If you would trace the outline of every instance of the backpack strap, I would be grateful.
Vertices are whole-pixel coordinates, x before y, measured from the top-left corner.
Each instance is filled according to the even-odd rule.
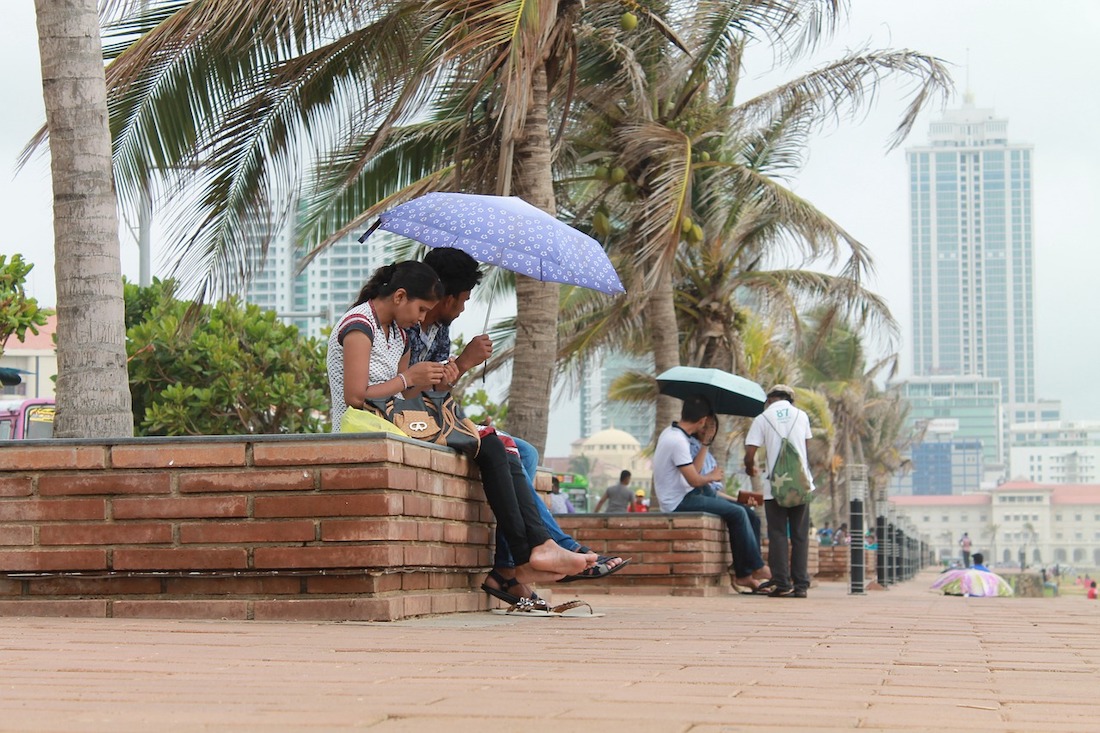
[[[765,419],[765,421],[781,438],[789,440],[789,437],[793,430],[797,422],[797,415],[791,425],[786,435],[782,434],[777,424],[774,423],[769,420],[767,415],[762,413],[762,415]]]
[[[781,437],[780,447],[785,439],[787,442],[797,422],[797,415],[786,434],[787,435],[783,435],[777,424],[768,419],[766,412],[761,414],[767,424]],[[769,465],[768,468],[768,475],[772,474],[776,463],[779,457],[778,453],[775,457],[767,456]]]

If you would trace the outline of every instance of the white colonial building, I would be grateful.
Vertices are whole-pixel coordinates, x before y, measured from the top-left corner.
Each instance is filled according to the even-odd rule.
[[[986,493],[957,496],[902,496],[889,499],[898,515],[907,519],[940,559],[959,557],[958,541],[966,531],[972,540],[972,552],[982,552],[989,563],[1017,563],[1023,557],[1025,564],[1034,566],[1058,564],[1100,569],[1100,484],[1044,484],[1017,478]]]

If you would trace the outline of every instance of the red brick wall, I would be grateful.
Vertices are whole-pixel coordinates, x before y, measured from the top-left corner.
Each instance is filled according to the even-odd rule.
[[[560,515],[556,517],[564,530],[602,555],[616,555],[631,559],[631,565],[608,578],[584,582],[584,592],[690,595],[720,595],[732,591],[728,570],[731,560],[726,527],[717,516],[707,514],[650,512],[645,514],[584,514]],[[818,546],[812,542],[808,554],[808,569],[812,578],[819,574]],[[767,561],[769,544],[764,536],[762,543],[762,557]]]
[[[576,514],[555,516],[563,530],[601,555],[616,555],[631,559],[631,565],[605,579],[584,581],[583,594],[606,593],[625,594],[716,595],[728,593],[731,588],[727,569],[731,561],[725,525],[717,516],[705,514],[655,512],[643,514]]]
[[[470,463],[451,451],[399,439],[352,436],[259,436],[248,438],[141,439],[96,445],[87,441],[54,441],[47,445],[6,443],[0,448],[0,615],[37,615],[349,619],[386,620],[431,613],[477,610],[488,606],[477,585],[490,560],[491,516]]]

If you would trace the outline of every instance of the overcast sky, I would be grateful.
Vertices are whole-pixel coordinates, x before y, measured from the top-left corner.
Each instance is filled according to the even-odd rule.
[[[833,42],[819,49],[803,67],[781,72],[769,71],[770,54],[752,55],[742,94],[773,86],[809,67],[841,56],[846,48],[910,48],[950,61],[959,95],[950,106],[958,106],[967,87],[975,94],[977,104],[1008,120],[1009,140],[1034,145],[1034,215],[1036,359],[1038,397],[1061,399],[1067,419],[1100,419],[1100,341],[1095,324],[1100,317],[1100,248],[1095,244],[1100,227],[1100,131],[1100,68],[1090,51],[1100,33],[1100,3],[1093,0],[931,0],[853,0],[851,17]],[[903,107],[900,89],[886,86],[868,115],[826,132],[814,141],[806,167],[792,186],[871,248],[878,266],[870,287],[885,296],[902,326],[903,375],[910,372],[908,342],[911,332],[907,195],[904,147],[925,144],[928,122],[940,112],[925,114],[904,146],[886,154],[886,143]],[[0,254],[21,253],[36,264],[29,287],[44,306],[54,303],[49,171],[41,159],[13,177],[16,155],[44,120],[32,2],[5,3],[6,21],[0,32],[0,97],[6,109],[0,118],[0,210]],[[580,423],[567,409],[557,409],[548,455],[565,455]],[[124,222],[122,234],[123,274],[137,279],[137,247]]]

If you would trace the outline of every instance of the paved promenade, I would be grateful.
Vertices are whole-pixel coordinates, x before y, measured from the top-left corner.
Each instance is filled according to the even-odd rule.
[[[1100,731],[1100,603],[1077,597],[1046,599],[967,599],[938,596],[926,590],[932,575],[890,589],[852,598],[839,583],[815,587],[807,600],[736,597],[705,599],[587,595],[603,619],[511,618],[482,613],[381,624],[152,621],[101,619],[0,619],[0,731],[126,731],[441,731],[447,733],[535,730],[720,733],[746,730],[827,731],[850,729],[889,731]],[[579,583],[555,593],[558,603],[584,590]]]

